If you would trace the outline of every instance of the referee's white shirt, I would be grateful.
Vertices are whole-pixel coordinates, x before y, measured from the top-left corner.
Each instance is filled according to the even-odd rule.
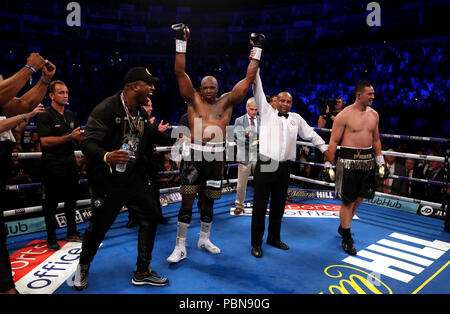
[[[290,160],[296,160],[296,143],[298,134],[304,140],[311,141],[313,145],[319,149],[323,153],[328,148],[324,141],[307,123],[299,114],[290,111],[288,118],[278,116],[278,110],[274,109],[267,101],[262,85],[258,68],[258,72],[253,87],[253,91],[260,116],[259,149],[260,154],[280,162]]]

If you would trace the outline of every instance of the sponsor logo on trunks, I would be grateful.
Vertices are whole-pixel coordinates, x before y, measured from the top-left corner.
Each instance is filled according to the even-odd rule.
[[[362,294],[372,293],[377,294],[390,294],[395,293],[388,285],[394,284],[401,289],[402,285],[408,285],[404,287],[409,293],[416,294],[449,265],[449,260],[444,265],[437,263],[450,249],[450,243],[439,240],[427,240],[395,232],[357,252],[357,256],[348,256],[341,261],[347,265],[332,265],[325,268],[324,273],[333,282],[326,290],[319,293]],[[433,265],[439,268],[438,272],[433,271],[427,274],[428,280],[419,279],[422,285],[418,286],[418,280],[414,281],[420,274],[425,273]]]
[[[373,153],[365,154],[361,154],[361,150],[358,149],[356,154],[353,155],[353,158],[357,160],[358,159],[363,159],[361,160],[370,159],[373,157],[372,154]]]
[[[339,219],[339,214],[341,205],[320,204],[286,204],[283,218],[284,217],[305,218],[332,218]],[[241,214],[236,216],[252,216],[253,204],[251,203],[244,203],[244,208]],[[235,207],[230,208],[230,215],[235,215],[234,213]],[[270,209],[267,209],[266,215],[269,215]],[[355,215],[353,219],[359,219],[359,217]]]
[[[217,188],[221,188],[221,180],[207,180],[206,182],[206,186],[209,187]]]

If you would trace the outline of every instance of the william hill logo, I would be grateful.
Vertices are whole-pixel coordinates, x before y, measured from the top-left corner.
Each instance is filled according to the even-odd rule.
[[[288,190],[287,194],[292,198],[313,199],[335,199],[335,195],[334,191],[328,190],[330,191],[324,190],[315,190],[295,189],[288,189]]]

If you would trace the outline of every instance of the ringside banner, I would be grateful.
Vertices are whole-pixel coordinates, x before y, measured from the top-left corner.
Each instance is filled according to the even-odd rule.
[[[76,269],[81,251],[81,243],[58,241],[61,249],[57,251],[50,251],[47,247],[47,242],[44,240],[35,240],[30,243],[10,256],[12,270],[15,283],[17,290],[23,294],[51,294],[62,284],[67,281],[70,282],[70,278]]]

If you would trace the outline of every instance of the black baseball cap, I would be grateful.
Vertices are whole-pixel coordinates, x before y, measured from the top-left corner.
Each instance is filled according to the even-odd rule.
[[[124,82],[125,84],[135,82],[140,80],[145,82],[150,85],[151,85],[159,81],[160,79],[152,75],[149,70],[145,67],[134,67],[129,70],[125,76]]]

